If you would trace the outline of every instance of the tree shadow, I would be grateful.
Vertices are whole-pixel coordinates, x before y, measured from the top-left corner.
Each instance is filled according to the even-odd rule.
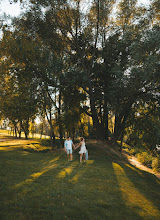
[[[127,178],[131,179],[130,180],[142,195],[148,200],[159,210],[159,215],[160,213],[160,180],[154,175],[145,171],[139,169],[130,164],[126,164],[128,163],[124,164],[121,164],[121,165],[124,170],[126,174]],[[159,216],[160,218],[160,215]]]
[[[135,179],[139,177],[139,183],[144,178],[134,170],[122,163],[121,159],[115,155],[111,155],[103,150],[99,151],[94,145],[88,145],[89,155],[89,162],[80,164],[78,151],[74,151],[74,158],[73,162],[68,162],[66,154],[59,151],[52,154],[46,152],[45,156],[39,153],[35,154],[30,154],[24,161],[24,157],[21,158],[21,165],[23,158],[25,166],[30,166],[27,171],[27,174],[21,171],[26,170],[18,166],[14,160],[15,168],[17,165],[17,175],[21,177],[14,179],[14,176],[10,176],[8,180],[14,182],[13,186],[7,185],[9,194],[5,200],[5,204],[9,204],[8,209],[12,213],[18,213],[19,217],[21,212],[26,218],[35,219],[114,219],[144,219],[140,214],[142,207],[138,202],[138,205],[127,201],[124,195],[124,190],[121,184],[127,180],[127,184],[128,190],[136,188],[128,179],[128,172],[132,177],[134,173]],[[112,163],[116,163],[119,170],[117,172]]]

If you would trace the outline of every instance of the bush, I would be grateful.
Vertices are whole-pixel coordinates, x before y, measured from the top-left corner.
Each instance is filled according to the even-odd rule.
[[[160,157],[158,156],[156,157],[154,157],[152,161],[152,167],[153,171],[158,172],[160,169]]]
[[[124,142],[123,143],[123,149],[125,152],[126,153],[129,155],[131,155],[135,156],[139,151],[140,150],[134,147],[129,146],[129,145]],[[120,144],[120,142],[117,143]]]
[[[151,168],[152,166],[152,155],[150,155],[150,154],[146,152],[141,152],[143,153],[138,153],[137,156],[138,160],[144,165]]]
[[[131,156],[132,155],[135,155],[136,154],[136,150],[133,148],[131,148],[129,152]]]

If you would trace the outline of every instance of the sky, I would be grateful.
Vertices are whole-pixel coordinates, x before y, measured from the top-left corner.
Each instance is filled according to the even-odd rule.
[[[0,14],[7,13],[5,14],[13,16],[17,16],[19,15],[21,10],[20,7],[20,2],[16,3],[17,4],[13,3],[12,4],[8,2],[10,1],[8,0],[0,0]]]
[[[14,16],[18,16],[20,14],[21,10],[19,0],[18,3],[15,4],[15,3],[9,3],[9,0],[0,0],[0,14],[6,13],[8,15]],[[139,0],[139,4],[141,4],[148,5],[151,0]],[[10,0],[10,2],[13,1],[11,0]]]

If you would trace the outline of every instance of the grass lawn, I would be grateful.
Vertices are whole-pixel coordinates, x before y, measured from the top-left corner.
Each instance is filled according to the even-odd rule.
[[[53,153],[30,150],[29,146],[34,145],[38,140],[23,140],[8,139],[0,142],[0,220],[56,220],[66,219],[85,220],[89,219],[93,220],[114,219],[130,220],[135,219],[147,219],[160,220],[160,181],[153,175],[140,170],[127,163],[123,158],[115,154],[107,148],[101,149],[102,143],[91,141],[86,144],[89,151],[89,161],[80,165],[79,160],[78,149],[73,153],[74,159],[72,162],[68,162],[65,153],[60,149],[55,150]],[[0,139],[3,137],[0,134]]]

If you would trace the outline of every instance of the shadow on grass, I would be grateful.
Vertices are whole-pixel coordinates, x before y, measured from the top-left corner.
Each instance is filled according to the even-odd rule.
[[[141,190],[137,188],[137,184],[133,184],[133,181],[129,178],[127,176],[125,168],[123,168],[122,164],[114,163],[113,162],[113,166],[116,176],[117,176],[117,180],[119,184],[120,188],[122,192],[123,198],[127,205],[128,204],[137,209],[135,209],[137,213],[140,216],[144,218],[154,218],[154,219],[159,216],[160,218],[160,212],[157,206],[149,199],[148,199],[146,195],[147,195],[148,191],[144,194],[142,194],[142,190]],[[139,179],[140,178],[136,177],[136,180],[139,181]],[[146,182],[143,182],[143,186],[144,184]],[[131,170],[130,173],[132,172]]]
[[[158,207],[153,201],[157,188],[160,185],[154,181],[151,175],[147,175],[129,164],[125,163],[116,155],[112,155],[108,152],[98,148],[96,144],[88,144],[89,156],[89,162],[80,164],[78,150],[74,151],[73,156],[73,162],[68,162],[66,154],[62,151],[58,150],[53,153],[39,154],[41,153],[30,153],[27,157],[16,152],[3,152],[1,166],[7,159],[7,163],[2,172],[2,180],[1,189],[4,190],[0,192],[1,200],[1,219],[45,219],[49,220],[54,219],[93,219],[97,220],[108,219],[145,219],[159,219]],[[153,188],[150,183],[154,182]],[[153,197],[146,194],[153,194]],[[149,185],[151,190],[149,193]]]
[[[124,171],[126,175],[126,177],[133,185],[133,187],[137,189],[138,193],[140,194],[155,207],[156,207],[157,210],[159,210],[159,216],[160,214],[160,180],[158,180],[156,176],[145,171],[143,171],[128,164],[121,164],[121,166]],[[145,204],[145,201],[144,202]]]

